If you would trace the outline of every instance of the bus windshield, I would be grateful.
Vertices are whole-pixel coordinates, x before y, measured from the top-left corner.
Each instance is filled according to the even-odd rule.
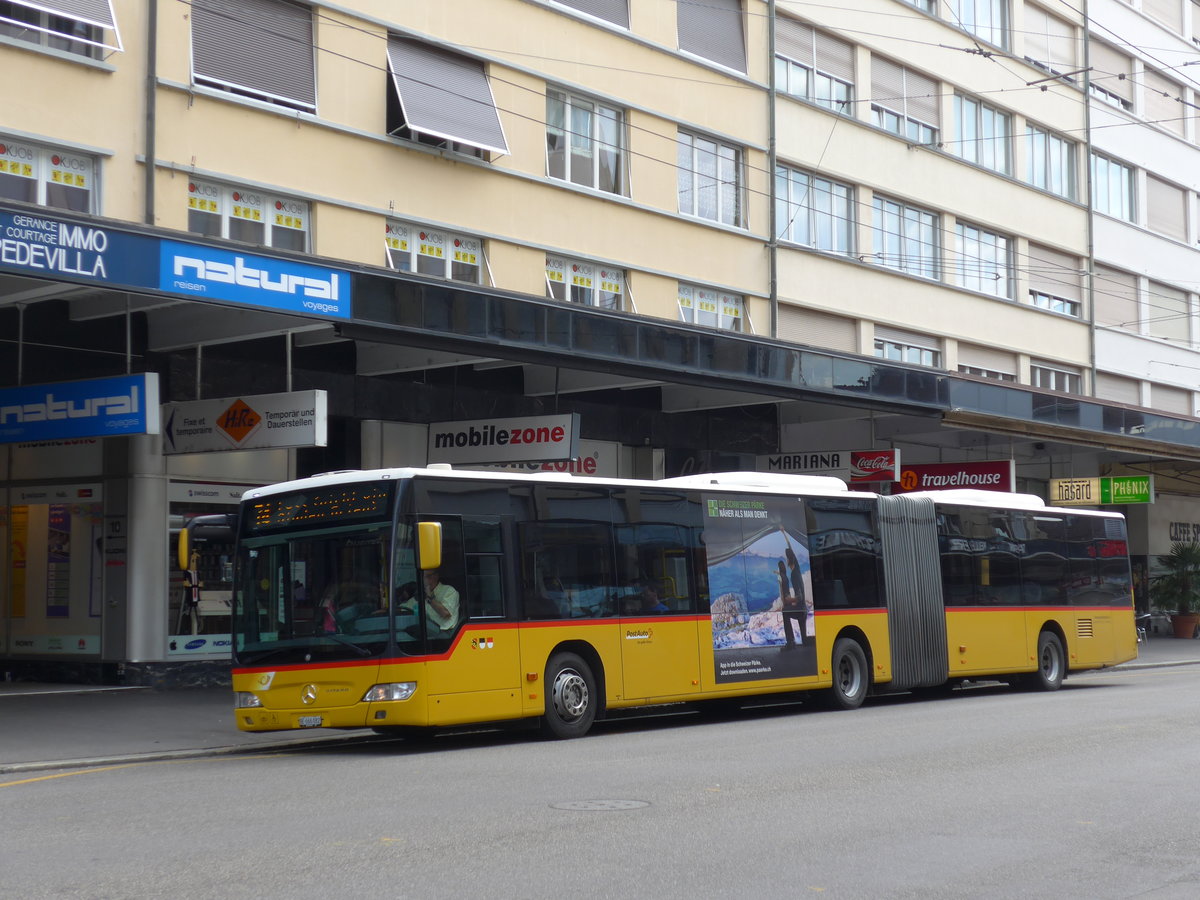
[[[273,534],[243,539],[238,550],[234,611],[234,654],[242,665],[301,663],[360,659],[381,656],[390,640],[387,595],[391,529],[388,523]],[[397,628],[406,625],[397,618]]]

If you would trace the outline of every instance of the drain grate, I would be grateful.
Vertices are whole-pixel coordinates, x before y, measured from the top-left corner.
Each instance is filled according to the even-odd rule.
[[[552,808],[565,810],[582,811],[615,811],[637,809],[651,805],[646,801],[623,799],[591,799],[585,800],[568,801],[551,804]]]

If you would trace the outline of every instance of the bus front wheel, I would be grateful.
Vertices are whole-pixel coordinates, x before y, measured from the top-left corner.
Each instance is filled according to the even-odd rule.
[[[1062,685],[1065,675],[1065,657],[1062,644],[1057,635],[1049,631],[1044,631],[1040,634],[1038,643],[1037,670],[1025,680],[1025,684],[1034,689],[1046,691],[1058,690]]]
[[[831,656],[831,669],[833,677],[832,687],[825,691],[822,698],[826,707],[833,709],[855,709],[861,706],[865,699],[869,688],[869,671],[866,656],[861,645],[851,638],[840,638],[835,642]]]
[[[560,653],[552,657],[546,669],[545,682],[547,691],[545,712],[541,722],[543,735],[555,739],[567,739],[583,736],[590,728],[596,716],[597,696],[595,679],[587,663],[575,653]]]

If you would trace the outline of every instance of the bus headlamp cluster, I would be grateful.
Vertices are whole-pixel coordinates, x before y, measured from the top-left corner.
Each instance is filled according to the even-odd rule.
[[[402,682],[398,683],[386,683],[373,685],[363,696],[363,701],[368,702],[395,701],[401,701],[409,699],[415,692],[417,686],[416,682]]]
[[[235,709],[258,708],[262,706],[260,698],[255,694],[251,692],[244,692],[240,691],[235,693]]]

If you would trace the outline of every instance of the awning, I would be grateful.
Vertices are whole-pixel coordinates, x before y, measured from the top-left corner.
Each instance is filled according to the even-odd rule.
[[[101,29],[112,34],[112,42],[92,40],[78,34],[68,34],[0,14],[0,21],[9,22],[56,37],[65,37],[77,42],[118,52],[123,50],[111,0],[13,0],[13,5],[66,18],[79,23]]]

